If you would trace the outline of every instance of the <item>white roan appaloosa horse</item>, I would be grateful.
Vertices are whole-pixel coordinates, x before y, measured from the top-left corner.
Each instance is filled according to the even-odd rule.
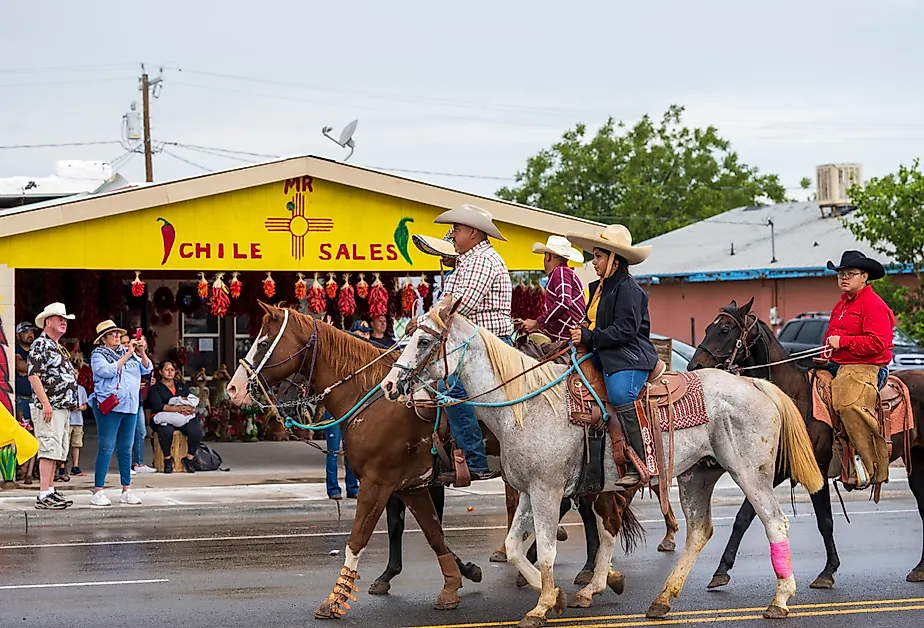
[[[793,402],[773,384],[707,368],[697,372],[702,381],[709,423],[675,432],[673,465],[687,528],[686,546],[663,588],[648,610],[647,617],[660,618],[669,613],[671,600],[678,596],[695,560],[713,533],[711,499],[716,482],[727,471],[752,503],[764,526],[770,543],[771,561],[777,578],[775,595],[763,616],[771,619],[788,615],[787,601],[796,593],[788,542],[788,522],[773,492],[773,479],[779,445],[793,470],[793,478],[815,493],[823,484],[801,416]],[[520,404],[476,408],[477,414],[499,439],[505,481],[521,492],[519,506],[505,542],[508,557],[540,597],[537,605],[521,620],[520,627],[542,626],[550,609],[563,613],[563,595],[554,583],[553,570],[560,501],[576,489],[583,453],[584,431],[570,423],[564,382]],[[567,367],[549,363],[501,388],[501,384],[537,363],[456,313],[450,296],[446,295],[424,319],[382,384],[389,399],[407,398],[419,385],[431,384],[455,372],[471,397],[478,396],[478,401],[499,404],[517,399],[560,376]],[[576,594],[575,605],[585,606],[606,587],[616,539],[595,510],[600,545],[592,581]],[[605,459],[606,489],[612,490],[617,476],[609,439]],[[524,535],[535,534],[538,548],[538,569],[526,559]],[[669,451],[668,434],[664,434],[664,452]]]

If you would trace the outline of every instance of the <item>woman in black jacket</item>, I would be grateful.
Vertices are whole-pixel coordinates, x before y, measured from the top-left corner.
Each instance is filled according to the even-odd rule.
[[[588,307],[588,324],[572,330],[572,340],[593,350],[595,364],[602,370],[610,403],[616,407],[628,440],[641,460],[646,460],[639,423],[634,403],[658,360],[657,352],[650,339],[650,320],[647,295],[629,273],[629,266],[643,262],[650,253],[651,247],[632,246],[632,237],[627,228],[621,225],[609,225],[599,237],[573,233],[566,236],[574,245],[593,254],[593,265],[600,279]],[[637,470],[632,470],[617,482],[618,486],[631,487],[641,482]]]
[[[171,397],[184,397],[190,394],[188,386],[184,383],[175,381],[176,369],[173,362],[166,360],[161,364],[159,380],[149,389],[147,402],[152,414],[152,429],[157,433],[164,457],[164,473],[173,473],[173,460],[171,456],[172,442],[174,433],[177,429],[187,437],[188,453],[181,461],[187,473],[194,473],[193,459],[203,437],[201,426],[194,407],[181,405],[168,405]],[[173,412],[188,416],[189,420],[181,426],[158,424],[155,416],[161,412]]]

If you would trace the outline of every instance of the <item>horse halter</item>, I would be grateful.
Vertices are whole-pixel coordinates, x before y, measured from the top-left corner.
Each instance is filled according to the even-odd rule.
[[[439,332],[425,326],[417,326],[416,330],[423,331],[436,338],[436,342],[428,351],[413,369],[398,362],[394,362],[394,366],[407,372],[408,380],[419,379],[421,372],[430,364],[439,360],[439,353],[442,353],[444,365],[444,374],[447,381],[449,377],[448,368],[448,354],[446,348],[451,326],[455,313],[453,312],[448,318],[443,329]]]
[[[745,318],[743,322],[729,312],[723,310],[719,312],[717,320],[723,316],[730,318],[738,329],[738,337],[735,342],[733,350],[726,356],[719,356],[715,354],[701,343],[696,347],[711,357],[717,364],[716,368],[731,371],[735,370],[739,352],[743,352],[743,359],[747,359],[751,354],[751,348],[757,342],[758,338],[749,343],[748,339],[752,330],[756,327],[758,320],[757,316],[753,314],[748,314]]]

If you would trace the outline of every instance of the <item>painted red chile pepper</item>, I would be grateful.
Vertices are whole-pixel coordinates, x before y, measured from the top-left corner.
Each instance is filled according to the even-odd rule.
[[[157,218],[157,222],[162,222],[161,232],[163,241],[163,247],[164,253],[161,265],[164,265],[167,261],[170,255],[174,243],[176,239],[176,232],[174,227],[170,222],[163,218]]]

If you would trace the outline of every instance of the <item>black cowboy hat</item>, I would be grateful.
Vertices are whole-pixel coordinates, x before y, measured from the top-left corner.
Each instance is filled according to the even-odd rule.
[[[869,275],[869,280],[877,280],[885,277],[885,270],[882,264],[877,261],[867,257],[862,252],[854,250],[849,250],[844,252],[839,265],[835,266],[831,260],[826,263],[829,270],[837,272],[846,269],[856,269],[865,272]]]

